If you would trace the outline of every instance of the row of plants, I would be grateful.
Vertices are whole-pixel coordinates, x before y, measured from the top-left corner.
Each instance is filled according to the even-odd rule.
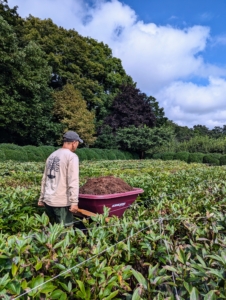
[[[92,299],[133,299],[226,299],[225,255],[226,231],[225,209],[226,205],[226,176],[225,167],[214,167],[201,164],[188,164],[181,161],[141,160],[129,160],[125,161],[85,161],[80,164],[80,185],[84,184],[88,178],[111,175],[120,177],[132,186],[142,188],[144,192],[131,207],[126,210],[122,218],[113,217],[106,224],[107,208],[103,214],[92,218],[92,222],[86,219],[82,220],[88,230],[87,234],[78,229],[65,228],[60,225],[51,225],[42,208],[37,208],[37,202],[44,163],[24,163],[4,162],[0,163],[0,213],[2,217],[0,221],[0,298],[5,299]]]
[[[54,151],[60,147],[48,146],[37,146],[39,147],[29,145],[25,146],[20,146],[13,144],[2,143],[0,146],[0,161],[12,160],[19,162],[27,162],[31,161],[37,162],[41,162],[45,161],[50,154]],[[135,156],[130,153],[125,151],[121,151],[116,149],[112,150],[107,149],[87,148],[76,149],[76,154],[78,155],[80,160],[115,160],[119,159],[122,160],[131,159]]]
[[[176,138],[170,138],[172,139],[168,142],[162,145],[158,145],[149,149],[147,152],[150,154],[160,153],[167,152],[187,152],[194,153],[198,152],[207,154],[210,153],[217,153],[226,154],[226,137],[223,135],[217,138],[213,138],[209,136],[205,135],[204,136],[200,135],[199,135],[192,137],[188,135],[184,134],[183,136],[183,133],[181,137],[182,141],[181,142],[179,136]],[[181,127],[177,126],[177,129],[181,128],[181,130],[185,127]],[[198,126],[193,126],[196,127]]]
[[[226,155],[223,155],[219,153],[209,153],[207,154],[198,152],[194,153],[188,153],[190,152],[166,152],[153,154],[151,157],[154,159],[171,160],[179,160],[184,161],[188,163],[202,163],[214,165],[218,166],[221,165],[226,165]],[[147,156],[147,158],[150,157],[151,156]]]

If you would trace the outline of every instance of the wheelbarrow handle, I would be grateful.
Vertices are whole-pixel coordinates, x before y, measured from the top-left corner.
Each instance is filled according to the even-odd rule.
[[[78,212],[86,216],[98,216],[94,213],[83,209],[78,208],[77,211]],[[109,222],[110,218],[106,217],[108,218],[105,218],[106,222]]]

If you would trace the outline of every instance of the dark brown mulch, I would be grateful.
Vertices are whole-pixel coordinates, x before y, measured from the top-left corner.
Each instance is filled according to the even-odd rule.
[[[82,194],[103,195],[107,194],[111,194],[127,192],[133,190],[133,188],[121,179],[113,176],[105,176],[101,177],[88,179],[86,183],[80,188],[79,193]]]

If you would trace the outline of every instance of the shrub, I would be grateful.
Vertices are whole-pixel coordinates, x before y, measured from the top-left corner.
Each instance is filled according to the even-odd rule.
[[[108,149],[110,150],[106,149],[105,151],[107,155],[108,160],[116,160],[116,156],[113,149]]]
[[[85,155],[86,153],[87,160],[98,160],[100,159],[98,154],[93,150],[90,148],[83,148],[80,150],[84,151]]]
[[[9,150],[20,150],[21,148],[22,147],[14,144],[2,143],[1,145],[0,143],[0,149],[2,150],[6,150],[4,149]]]
[[[133,156],[130,152],[126,151],[121,151],[124,153],[125,159],[130,160],[134,159],[133,158]]]
[[[205,154],[198,152],[194,152],[196,153],[190,153],[188,158],[188,162],[190,163],[194,162],[199,163],[203,163],[203,158],[205,155]]]
[[[152,158],[155,159],[162,159],[162,154],[164,153],[156,153],[152,155]]]
[[[82,150],[84,149],[77,149],[75,152],[76,155],[78,155],[80,161],[88,160],[87,159],[87,157],[85,151]]]
[[[28,161],[40,162],[45,160],[45,156],[41,148],[39,147],[37,147],[29,145],[27,146],[23,146],[22,148],[26,150],[28,159]]]
[[[222,155],[219,160],[220,161],[220,165],[226,165],[226,155]]]
[[[53,146],[39,146],[38,149],[40,149],[42,152],[45,160],[48,158],[51,153],[55,151],[55,147]]]
[[[207,154],[209,155],[205,155],[203,158],[203,163],[207,163],[211,165],[216,165],[216,166],[220,164],[219,159],[218,159],[211,154]]]
[[[107,160],[108,158],[107,159],[107,154],[106,154],[104,149],[94,148],[91,149],[96,153],[97,153],[97,154],[99,158],[99,160]]]
[[[189,154],[189,152],[184,152],[186,151],[182,152],[179,152],[175,153],[174,158],[174,159],[182,161],[188,162]]]
[[[121,160],[125,160],[125,156],[123,152],[119,150],[114,150],[115,156],[116,154],[116,159]]]
[[[215,158],[220,159],[220,157],[223,155],[220,153],[211,153],[209,154]]]
[[[4,151],[5,155],[5,159],[7,160],[11,160],[23,162],[27,162],[28,160],[28,158],[26,152],[23,152],[25,151],[18,149],[20,150],[16,150],[6,149]]]
[[[6,159],[4,151],[1,149],[0,150],[0,161],[5,161]]]
[[[162,160],[173,160],[174,159],[175,153],[171,152],[164,152],[166,153],[162,153]]]
[[[22,161],[20,162],[26,161],[28,160],[26,151],[21,147],[20,146],[13,144],[4,143],[0,144],[0,149],[4,154],[5,160],[7,160]]]

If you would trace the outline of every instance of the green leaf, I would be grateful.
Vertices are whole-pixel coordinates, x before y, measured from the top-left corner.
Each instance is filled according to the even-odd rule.
[[[188,283],[187,282],[183,282],[183,284],[186,289],[189,293],[190,294],[192,290],[192,286]]]
[[[114,298],[118,293],[119,291],[118,290],[113,292],[107,297],[103,298],[103,300],[110,300]]]
[[[17,264],[16,266],[13,262],[12,266],[12,270],[11,270],[13,278],[16,274],[18,269]]]
[[[59,300],[67,300],[68,299],[67,294],[63,292],[60,297]],[[88,300],[88,299],[87,298],[87,300]]]
[[[28,284],[26,280],[23,280],[21,283],[21,287],[25,290],[26,289]]]
[[[9,273],[7,273],[1,278],[0,279],[0,287],[5,287],[6,285],[6,284],[11,280],[7,278],[9,278]]]
[[[76,280],[76,281],[78,284],[81,291],[83,295],[87,295],[86,294],[85,288],[83,282],[79,280]]]
[[[36,263],[38,264],[35,265],[35,270],[37,271],[42,268],[42,262],[40,261]]]
[[[191,292],[190,295],[190,300],[199,300],[199,294],[198,290],[194,287],[193,287]]]
[[[223,271],[221,272],[217,270],[211,269],[208,271],[207,272],[207,273],[217,276],[219,278],[224,280],[224,278],[222,274]]]
[[[62,294],[65,294],[62,290],[58,289],[56,290],[54,290],[51,294],[51,299],[59,299],[57,298],[61,297]]]
[[[204,300],[217,300],[217,298],[215,292],[218,292],[215,290],[211,290],[213,291],[207,292],[209,293],[205,295]]]
[[[133,294],[132,299],[133,300],[141,300],[142,299],[140,295],[141,293],[140,287],[136,288],[136,289]]]
[[[134,276],[137,280],[139,283],[143,285],[146,290],[147,288],[147,282],[146,280],[141,273],[133,269],[131,269],[132,272]]]
[[[178,273],[178,270],[171,266],[163,266],[164,269],[177,273]]]

